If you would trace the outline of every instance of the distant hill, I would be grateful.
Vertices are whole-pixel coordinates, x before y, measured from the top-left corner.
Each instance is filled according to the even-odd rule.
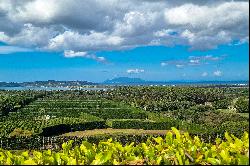
[[[123,77],[117,77],[119,78],[110,79],[103,82],[103,84],[144,84],[146,81],[139,78],[135,78]]]
[[[61,81],[50,80],[46,81],[42,81],[28,82],[23,82],[22,85],[25,86],[48,86],[52,87],[57,86],[75,86],[90,85],[97,85],[97,83],[94,83],[86,81]]]
[[[11,82],[0,82],[0,87],[25,87],[29,86],[38,87],[44,86],[45,87],[56,87],[61,86],[59,87],[74,86],[93,85],[98,85],[98,83],[94,83],[86,81],[61,81],[49,80],[47,81],[42,81],[26,82],[19,83]]]
[[[0,87],[21,87],[22,86],[21,83],[9,82],[0,82]]]

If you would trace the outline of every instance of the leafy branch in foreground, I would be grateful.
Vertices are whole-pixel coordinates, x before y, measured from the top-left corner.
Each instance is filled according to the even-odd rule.
[[[140,164],[152,164],[156,165],[163,164],[185,165],[194,164],[201,164],[208,165],[206,164],[221,165],[227,164],[242,165],[249,165],[249,139],[248,134],[246,131],[241,139],[229,134],[226,131],[225,135],[226,141],[224,141],[219,138],[215,140],[214,144],[202,142],[198,136],[191,138],[188,133],[181,134],[176,128],[172,128],[172,131],[167,133],[164,139],[160,137],[153,137],[148,139],[147,141],[135,146],[134,143],[128,144],[124,146],[120,143],[110,139],[106,142],[102,141],[98,144],[92,144],[84,140],[80,146],[72,147],[73,141],[69,141],[62,144],[62,150],[58,152],[49,150],[43,151],[23,151],[13,152],[5,150],[0,150],[0,165],[22,165],[26,164],[61,165],[92,165],[109,164],[116,165],[133,164],[131,165]]]

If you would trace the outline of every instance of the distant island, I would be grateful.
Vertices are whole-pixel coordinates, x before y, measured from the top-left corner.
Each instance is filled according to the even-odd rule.
[[[119,78],[110,79],[103,82],[103,84],[136,84],[145,83],[146,81],[139,78],[135,78],[123,77],[117,77]]]

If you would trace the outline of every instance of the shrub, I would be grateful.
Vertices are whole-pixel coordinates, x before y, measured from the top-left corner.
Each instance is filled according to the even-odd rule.
[[[227,133],[225,133],[226,140],[224,141],[218,138],[214,143],[205,143],[197,136],[193,138],[187,133],[181,134],[176,128],[172,128],[172,131],[166,134],[165,138],[157,137],[148,138],[146,141],[134,146],[133,142],[124,146],[120,143],[112,140],[102,141],[97,144],[92,144],[84,140],[80,146],[73,146],[74,141],[72,140],[63,143],[61,151],[57,152],[49,150],[45,151],[33,151],[13,152],[0,149],[1,158],[0,159],[0,165],[69,165],[249,165],[249,137],[246,131],[241,139]]]
[[[199,112],[211,111],[215,110],[213,109],[215,108],[209,105],[197,105],[189,108],[191,109],[189,110],[193,110]]]
[[[247,121],[234,122],[232,121],[227,121],[223,123],[220,127],[221,132],[223,132],[227,131],[239,137],[240,136],[242,136],[245,131],[249,132],[249,122]]]
[[[34,133],[32,131],[28,130],[24,130],[20,128],[16,128],[8,135],[12,137],[15,136],[19,137],[22,136],[30,136]]]

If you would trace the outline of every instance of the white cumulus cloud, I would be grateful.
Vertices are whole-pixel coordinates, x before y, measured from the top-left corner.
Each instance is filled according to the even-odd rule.
[[[76,52],[72,50],[65,50],[64,52],[64,56],[67,58],[82,57],[95,60],[96,61],[103,63],[107,63],[107,60],[103,57],[98,57],[95,55],[89,54],[86,52]]]
[[[213,72],[213,75],[218,77],[222,76],[223,73],[221,72],[223,71],[217,70]]]
[[[128,68],[127,73],[132,74],[137,74],[145,72],[144,71],[144,69],[129,69]]]
[[[64,56],[68,58],[77,57],[86,57],[87,53],[88,52],[75,52],[72,50],[65,50],[64,52]]]
[[[187,45],[192,49],[203,50],[212,49],[222,44],[229,44],[233,41],[239,41],[238,45],[249,41],[249,1],[228,1],[224,0],[214,1],[197,1],[193,0],[173,1],[169,1],[129,0],[125,1],[109,0],[73,0],[20,0],[16,1],[12,0],[0,0],[0,41],[12,46],[27,47],[34,49],[53,51],[73,50],[77,52],[93,52],[109,50],[116,50],[129,49],[141,46],[156,45],[170,46],[179,45]]]

